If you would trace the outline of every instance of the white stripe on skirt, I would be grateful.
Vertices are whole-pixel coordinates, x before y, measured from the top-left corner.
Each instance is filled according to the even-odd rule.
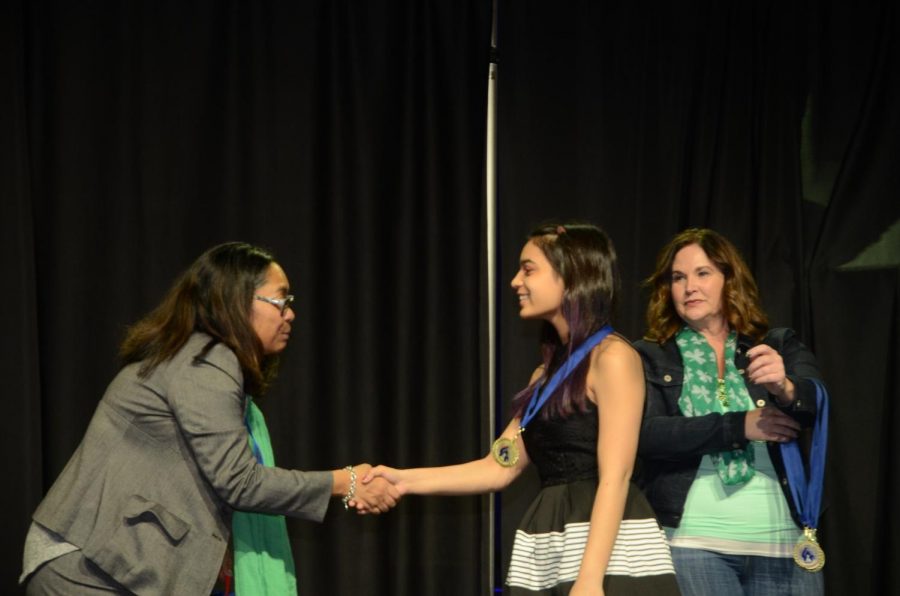
[[[563,531],[529,535],[520,529],[516,533],[507,581],[508,585],[522,587],[533,590],[547,589],[560,583],[573,581],[577,578],[588,536],[590,522],[567,523]],[[664,534],[654,518],[622,520],[612,551],[606,573],[610,575],[622,575],[637,577],[674,573],[670,552]]]

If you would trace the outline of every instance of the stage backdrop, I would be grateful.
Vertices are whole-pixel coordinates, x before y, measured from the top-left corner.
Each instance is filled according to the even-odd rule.
[[[499,251],[505,282],[512,277],[524,234],[535,224],[552,217],[589,219],[607,229],[618,249],[624,291],[615,326],[633,339],[642,336],[647,295],[639,285],[652,271],[658,249],[678,231],[690,226],[714,227],[736,243],[754,270],[772,326],[792,326],[817,355],[833,400],[825,514],[822,524],[828,594],[897,594],[900,533],[898,467],[898,370],[900,228],[900,21],[896,4],[754,2],[741,5],[697,0],[663,5],[647,2],[587,2],[563,4],[522,0],[499,1]],[[538,359],[536,329],[515,321],[516,305],[510,292],[500,298],[500,393],[506,400],[524,384]],[[512,531],[537,486],[533,477],[502,498],[503,546],[497,564],[507,565]]]
[[[277,383],[262,404],[269,417],[279,463],[307,469],[333,468],[370,459],[404,466],[449,463],[481,456],[488,447],[483,222],[483,150],[491,1],[420,2],[66,2],[14,0],[0,5],[0,235],[6,303],[0,313],[4,341],[0,372],[7,389],[0,592],[13,594],[28,517],[76,446],[98,399],[116,369],[116,346],[126,326],[154,305],[175,276],[206,247],[240,238],[272,248],[285,266],[298,300],[295,332]],[[899,584],[897,481],[898,258],[899,22],[894,3],[733,6],[695,0],[661,8],[648,2],[544,2],[499,0],[499,401],[504,407],[537,362],[536,327],[519,322],[508,285],[527,229],[549,217],[590,219],[607,228],[618,247],[624,292],[616,324],[630,338],[642,334],[644,299],[639,287],[665,239],[689,224],[714,226],[738,243],[756,273],[773,325],[793,325],[818,355],[833,395],[832,435],[823,536],[829,594],[884,594]],[[486,584],[486,498],[409,498],[389,517],[358,519],[333,506],[324,524],[289,524],[303,594],[479,594]],[[503,497],[496,581],[505,574],[511,530],[536,490],[532,474]]]

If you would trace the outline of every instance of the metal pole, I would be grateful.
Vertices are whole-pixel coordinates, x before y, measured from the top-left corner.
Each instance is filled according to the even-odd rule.
[[[487,102],[486,151],[485,177],[486,183],[486,237],[488,320],[488,377],[489,427],[491,435],[488,439],[488,445],[492,443],[497,425],[496,420],[496,259],[496,197],[497,193],[496,176],[496,147],[495,143],[496,131],[496,95],[497,73],[496,53],[497,33],[497,0],[492,0],[492,23]],[[492,494],[489,499],[488,530],[488,593],[492,594],[494,590],[495,568],[495,533],[496,499]]]

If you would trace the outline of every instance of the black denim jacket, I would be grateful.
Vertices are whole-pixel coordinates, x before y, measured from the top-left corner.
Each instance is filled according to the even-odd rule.
[[[702,416],[686,417],[679,411],[678,400],[682,391],[683,367],[680,351],[673,339],[661,345],[643,339],[634,344],[642,356],[646,381],[646,397],[638,453],[635,481],[641,487],[663,526],[676,527],[680,524],[687,495],[703,455],[743,447],[748,443],[744,433],[746,412],[715,413]],[[807,429],[801,434],[800,443],[805,465],[808,461],[809,443],[817,409],[815,387],[810,379],[822,379],[815,358],[790,329],[779,328],[770,330],[763,341],[782,355],[787,376],[795,385],[796,397],[791,406],[782,409]],[[768,443],[767,447],[795,522],[801,526],[786,474],[779,444]],[[749,362],[745,352],[755,344],[748,338],[739,335],[734,364],[742,375]],[[751,383],[744,378],[750,396],[758,406],[778,403],[763,387]]]

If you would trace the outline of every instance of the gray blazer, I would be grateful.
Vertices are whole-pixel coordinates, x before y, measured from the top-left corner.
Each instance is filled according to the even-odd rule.
[[[160,365],[147,379],[137,377],[139,363],[124,367],[111,383],[98,406],[82,442],[34,514],[34,520],[80,548],[83,554],[125,587],[138,594],[209,594],[213,588],[230,535],[232,509],[281,514],[321,521],[327,509],[333,482],[331,472],[305,472],[260,466],[249,449],[244,417],[246,403],[241,370],[234,352],[218,343],[203,358],[196,358],[212,338],[196,332],[173,359]]]

